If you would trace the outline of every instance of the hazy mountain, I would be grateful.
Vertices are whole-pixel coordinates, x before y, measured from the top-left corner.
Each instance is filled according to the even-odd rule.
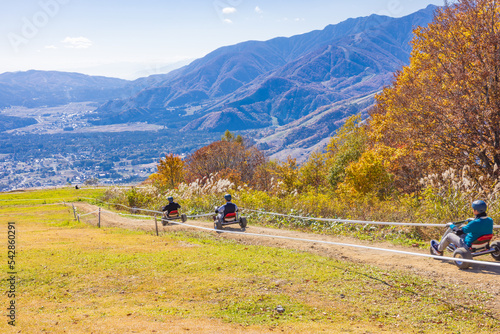
[[[411,50],[412,29],[427,25],[433,18],[436,6],[430,6],[418,12],[401,18],[374,15],[348,20],[324,29],[286,38],[282,37],[264,41],[250,41],[220,48],[201,58],[166,74],[157,74],[131,81],[72,73],[49,71],[31,71],[0,74],[0,108],[16,105],[28,107],[55,106],[75,102],[96,102],[101,105],[96,111],[86,116],[94,125],[103,125],[144,121],[183,131],[219,132],[228,129],[232,131],[247,131],[257,142],[259,147],[280,158],[289,154],[298,156],[322,145],[351,114],[367,111],[373,103],[373,96],[393,80],[395,72],[408,63]],[[33,119],[6,117],[0,118],[0,132],[33,123]]]
[[[90,76],[77,73],[72,73],[52,71],[41,71],[32,70],[24,72],[7,72],[0,75],[0,107],[17,106],[33,107],[44,106],[53,106],[65,104],[72,102],[81,102],[86,101],[103,102],[110,99],[123,97],[131,94],[133,90],[128,89],[130,82],[125,80],[98,76]]]
[[[417,26],[425,25],[432,20],[436,6],[430,6],[425,9],[402,18],[394,18],[376,15],[348,20],[324,29],[288,38],[277,38],[266,41],[250,41],[217,49],[208,55],[166,75],[136,80],[133,84],[137,93],[126,99],[109,101],[97,110],[92,121],[97,124],[105,124],[135,121],[148,121],[188,131],[195,130],[215,131],[256,129],[289,124],[309,115],[322,107],[332,106],[326,109],[345,110],[335,114],[338,119],[328,118],[329,122],[334,122],[371,105],[373,94],[392,81],[394,72],[408,63],[411,49],[409,42],[413,38],[412,30]],[[366,97],[371,97],[361,105],[351,102]]]

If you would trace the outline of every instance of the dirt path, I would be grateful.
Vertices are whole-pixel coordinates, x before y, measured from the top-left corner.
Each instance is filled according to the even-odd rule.
[[[300,250],[318,254],[340,260],[366,264],[389,270],[397,270],[430,278],[438,282],[443,282],[455,284],[461,284],[466,283],[470,290],[477,289],[489,291],[496,295],[495,300],[490,306],[494,312],[500,315],[500,267],[481,265],[475,265],[467,270],[459,270],[453,263],[434,259],[380,251],[338,246],[311,242],[237,234],[225,233],[218,233],[219,237],[234,239],[241,243],[247,244],[280,247]],[[224,230],[260,234],[282,236],[296,238],[360,245],[418,253],[429,254],[426,250],[396,246],[389,243],[379,243],[367,242],[352,238],[322,235],[294,231],[253,226],[250,221],[245,231],[237,225],[224,226]],[[101,226],[108,226],[132,229],[155,230],[153,219],[141,220],[112,213],[104,210],[101,214]],[[159,221],[159,231],[194,230],[196,228],[170,224],[164,228]],[[94,212],[98,207],[85,203],[74,203],[80,213]],[[213,223],[206,221],[187,220],[187,224],[213,229]],[[479,257],[488,261],[493,261],[490,255]],[[449,252],[444,254],[450,256]]]

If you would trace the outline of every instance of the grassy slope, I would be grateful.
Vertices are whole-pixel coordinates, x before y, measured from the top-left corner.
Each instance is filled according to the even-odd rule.
[[[415,333],[436,332],[496,332],[500,330],[497,320],[488,315],[487,304],[490,296],[484,291],[471,291],[465,294],[461,287],[436,285],[430,280],[397,272],[389,272],[373,267],[343,262],[296,251],[244,245],[221,239],[209,233],[181,233],[156,236],[148,233],[107,228],[101,229],[74,222],[71,209],[62,205],[45,205],[63,200],[67,202],[83,197],[96,197],[101,191],[87,190],[77,191],[70,189],[30,192],[15,194],[0,194],[0,206],[2,273],[7,273],[6,260],[7,221],[15,221],[17,229],[18,311],[18,326],[12,331],[63,333],[187,332],[216,332],[220,333],[284,331],[288,333],[349,332],[357,333],[390,331]],[[12,330],[3,316],[0,320],[0,332]],[[8,305],[7,295],[1,294],[0,307]],[[275,311],[276,305],[282,305],[286,311],[281,315]]]

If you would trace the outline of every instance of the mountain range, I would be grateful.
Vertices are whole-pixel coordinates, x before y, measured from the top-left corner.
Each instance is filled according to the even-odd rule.
[[[0,74],[0,107],[15,105],[31,106],[55,105],[79,101],[97,101],[100,106],[88,116],[88,121],[96,126],[132,122],[148,122],[183,131],[250,131],[260,148],[271,154],[284,154],[299,155],[321,146],[350,115],[366,111],[374,102],[373,95],[392,82],[394,73],[409,62],[414,27],[427,25],[433,18],[436,7],[431,5],[421,11],[399,18],[375,15],[348,20],[319,30],[287,38],[281,37],[265,41],[250,41],[220,48],[186,66],[163,75],[155,75],[131,81],[72,73],[32,71]]]

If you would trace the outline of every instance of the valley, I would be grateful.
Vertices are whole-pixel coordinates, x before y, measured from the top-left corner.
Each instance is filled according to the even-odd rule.
[[[98,183],[107,185],[140,182],[156,171],[157,161],[167,153],[173,152],[182,156],[191,151],[221,137],[219,133],[180,133],[176,130],[170,130],[162,126],[142,122],[125,124],[97,126],[89,124],[84,116],[96,108],[89,102],[73,103],[57,107],[39,107],[35,108],[13,107],[3,110],[0,115],[37,119],[38,123],[0,133],[0,192],[26,188],[58,186],[68,184]]]
[[[95,182],[105,184],[128,183],[142,181],[155,171],[156,164],[167,152],[184,156],[218,139],[227,130],[246,137],[271,159],[286,160],[289,155],[302,163],[314,151],[322,150],[328,141],[351,115],[360,114],[366,118],[376,96],[394,80],[394,73],[409,62],[414,27],[426,25],[432,20],[436,6],[430,5],[424,9],[401,18],[375,15],[350,19],[299,35],[260,41],[252,40],[219,48],[185,66],[170,72],[137,79],[133,81],[67,72],[30,70],[23,72],[8,72],[0,74],[0,191],[24,188]]]

